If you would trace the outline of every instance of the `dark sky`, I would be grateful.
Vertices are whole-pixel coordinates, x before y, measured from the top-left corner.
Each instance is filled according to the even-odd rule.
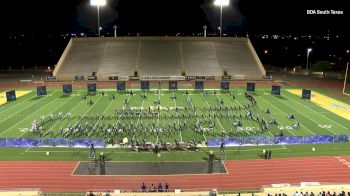
[[[275,32],[317,32],[330,30],[334,32],[345,32],[349,22],[349,7],[346,6],[347,2],[343,0],[319,1],[321,0],[231,0],[231,5],[224,8],[224,29],[232,31],[249,31],[274,33]],[[184,33],[195,32],[201,32],[204,24],[208,25],[211,30],[216,29],[219,25],[219,8],[213,5],[213,0],[108,0],[108,6],[101,8],[101,22],[105,32],[112,32],[112,25],[117,24],[119,33],[126,35],[127,32],[153,35],[182,32]],[[26,0],[12,0],[1,3],[4,9],[1,13],[2,32],[38,33],[89,32],[95,31],[96,27],[96,8],[89,5],[89,0],[34,0],[30,1]],[[309,9],[343,10],[344,15],[307,15],[306,12]]]

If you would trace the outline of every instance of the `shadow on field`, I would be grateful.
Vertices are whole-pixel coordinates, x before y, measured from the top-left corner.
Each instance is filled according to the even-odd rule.
[[[44,98],[46,96],[38,96],[36,97],[35,97],[29,100],[38,100]]]
[[[64,94],[59,97],[60,98],[67,98],[71,96],[68,94]]]
[[[85,95],[90,96],[96,96],[97,93],[88,93]]]
[[[276,98],[283,100],[287,100],[285,97],[280,95],[281,96],[275,95],[271,95],[274,96]]]

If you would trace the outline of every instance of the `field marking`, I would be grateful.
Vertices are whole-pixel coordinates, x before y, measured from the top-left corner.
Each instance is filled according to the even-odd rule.
[[[302,104],[298,101],[294,100],[294,98],[288,100],[291,100],[298,103],[299,104],[306,108],[307,108],[313,112],[318,114],[331,121],[344,128],[347,130],[349,130],[349,128],[342,125],[329,118],[318,112],[309,107]],[[342,117],[344,117],[340,115],[336,113],[337,115]],[[289,94],[286,94],[287,96],[291,98],[292,97],[287,95]],[[317,93],[321,95],[323,94]],[[333,113],[335,112],[330,111]],[[326,109],[325,107],[324,109]]]
[[[32,106],[41,101],[43,100],[37,100],[32,103],[28,105],[22,109],[6,118],[0,121],[0,123],[1,123],[9,119],[19,113],[22,112],[28,108]],[[47,96],[42,99],[45,99],[49,97],[50,96]],[[55,98],[53,99],[48,103],[52,102],[54,99],[57,99]]]
[[[311,134],[316,135],[318,135],[316,133],[312,131],[308,128],[302,124],[300,126],[304,127],[304,128],[310,132]],[[280,111],[282,112],[287,116],[289,115],[287,114],[272,104],[271,105],[276,108]],[[268,101],[265,101],[266,99],[262,96],[261,97],[263,100],[264,98],[265,103],[266,102]],[[293,109],[291,108],[287,105],[289,109]],[[276,99],[281,102],[281,101],[274,97]],[[284,104],[283,101],[282,103]]]
[[[24,152],[29,153],[44,153],[48,152],[59,153],[73,153],[74,152],[73,148],[72,151],[55,151],[51,150],[43,151],[36,151],[32,150],[34,151],[29,151],[29,150]]]
[[[83,102],[83,100],[82,100],[67,112],[66,113],[62,118],[63,120],[68,114],[69,113],[75,108]],[[44,133],[44,136],[55,127],[58,126],[56,125],[60,122],[59,118],[56,123],[55,121],[55,123],[48,131]]]
[[[181,131],[182,133],[181,129],[179,132],[180,138],[180,142],[183,142],[182,134]],[[175,98],[173,98],[174,103],[175,107],[176,110],[177,104]],[[178,113],[178,111],[176,111],[177,116],[179,116]],[[179,117],[178,120],[178,125],[180,122],[179,121]],[[172,94],[175,96],[175,93]]]
[[[119,122],[121,117],[124,113],[122,112],[119,116],[117,121],[116,124],[116,126]],[[128,105],[129,103],[129,101],[132,96],[133,95],[129,95],[128,99],[127,100]],[[136,94],[135,95],[136,97]]]
[[[299,110],[294,110],[305,117],[309,119],[317,125],[317,126],[321,124],[318,122],[317,122],[311,118],[308,117],[303,114],[304,113],[299,112]],[[337,133],[328,128],[326,128],[327,130],[335,135],[337,135]],[[290,98],[288,100],[295,102],[299,103],[298,104],[303,106],[305,107],[307,106],[305,106],[302,104]],[[290,108],[288,105],[275,97],[273,98],[277,99],[280,102],[289,107]],[[314,112],[315,113],[319,113],[315,111],[312,108],[306,107],[310,110]]]
[[[229,152],[233,151],[234,152],[240,151],[238,152],[243,151],[261,151],[265,149],[257,148],[252,148],[250,149],[242,149],[244,150],[238,149],[240,150],[235,149],[231,150],[226,150],[225,148],[225,151]],[[286,147],[282,145],[282,148],[267,148],[274,145],[266,145],[263,147],[266,147],[265,151],[266,149],[271,150],[287,150],[287,148]],[[228,146],[231,148],[240,148],[243,146]]]
[[[53,99],[49,102],[47,103],[48,104],[42,107],[38,110],[37,110],[33,113],[29,115],[25,118],[19,121],[15,124],[8,128],[4,131],[0,133],[0,135],[2,135],[10,130],[11,130],[11,128],[15,126],[25,120],[32,116],[35,112],[36,113],[44,108],[48,105],[55,102],[52,101],[56,99],[57,98]],[[26,133],[25,131],[24,133]]]
[[[19,98],[28,94],[32,92],[32,91],[21,90],[17,90],[15,94],[15,97],[18,98]],[[0,92],[0,106],[4,104],[8,103],[6,96],[6,92]]]
[[[31,147],[29,147],[24,151],[27,152],[28,152]]]
[[[203,92],[200,92],[201,96],[205,99],[204,100],[209,107],[212,105],[209,105],[208,101],[206,99],[202,93]],[[221,127],[223,132],[224,130],[225,132],[225,130],[218,118],[216,116],[216,119]],[[212,111],[212,113],[213,113],[213,112]]]
[[[276,106],[275,106],[267,101],[266,100],[263,96],[261,96],[262,100],[278,110],[287,116],[289,115],[287,114],[281,110]],[[315,133],[310,130],[306,127],[304,126],[309,132],[315,135],[317,135]],[[291,133],[291,134],[295,136],[295,134],[288,129],[286,129],[287,131]],[[271,118],[273,116],[269,114],[268,114]],[[285,127],[285,125],[280,124],[280,125]]]
[[[104,110],[101,115],[105,115],[104,114],[110,106],[111,105],[113,101],[111,99],[110,102],[106,108]],[[97,121],[93,127],[95,127],[101,119],[101,118],[100,116],[97,120]],[[102,95],[101,97],[103,97]],[[97,103],[97,102],[96,101],[96,103]]]
[[[33,98],[36,97],[35,94],[34,95],[22,101],[22,100],[18,102],[14,102],[14,106],[13,104],[12,106],[5,109],[1,111],[0,110],[0,114],[7,111],[7,110],[12,109],[15,107],[27,102],[28,100]]]
[[[62,106],[66,104],[75,97],[71,97],[68,101],[63,102],[62,104],[55,108],[59,108]],[[27,130],[26,132],[23,132],[20,136],[16,137],[19,138],[28,132]],[[48,106],[46,105],[42,108],[41,108],[38,110],[33,113],[35,113]],[[49,105],[51,103],[50,101]],[[54,110],[56,111],[58,109]],[[28,115],[27,119],[29,117]],[[32,116],[31,114],[30,116]],[[43,136],[45,136],[44,134]]]
[[[80,122],[87,113],[99,102],[102,97],[101,95],[100,98],[96,101],[95,105],[91,106],[90,107],[81,117],[74,125],[75,126],[71,126],[74,127],[78,124],[80,123]]]
[[[159,128],[160,116],[161,110],[159,110],[158,115],[157,124],[157,128]],[[160,102],[160,89],[158,89],[158,99],[161,104],[163,102]],[[159,131],[156,138],[156,145],[158,143],[159,137]]]
[[[143,106],[145,100],[143,97],[143,100],[141,104],[141,111],[139,115],[136,123],[136,127],[137,127],[140,120],[141,118],[141,125],[142,123],[141,114]],[[132,138],[134,141],[134,139],[136,135],[135,133]],[[145,94],[146,96],[146,93]]]
[[[246,132],[249,131],[245,128],[248,126],[242,126],[244,125],[240,126],[243,128],[244,132],[248,133]],[[238,104],[242,106],[239,102],[235,99],[235,102],[239,103]],[[252,125],[249,121],[249,126],[252,127],[254,127],[250,125]],[[219,98],[218,94],[216,94],[216,97]],[[235,114],[237,112],[234,111],[233,113]],[[236,129],[238,132],[238,128],[237,130],[238,126]],[[227,106],[226,103],[225,105]],[[240,113],[241,115],[241,112]]]
[[[301,112],[297,110],[293,109],[288,105],[280,100],[273,96],[271,97],[273,97],[280,102],[285,105],[289,108],[293,110],[307,118],[313,122],[317,125],[319,125],[319,123],[315,121],[311,118],[308,117]],[[328,131],[334,134],[337,134],[331,130],[327,128],[326,128]]]
[[[247,113],[248,111],[240,102],[235,99],[235,103],[236,102],[244,108]],[[273,137],[273,135],[268,129],[268,133]]]
[[[307,130],[314,135],[318,135],[316,133],[312,131],[302,124],[300,125],[305,128]],[[287,117],[289,115],[287,114],[281,110],[277,107],[272,104],[269,105],[271,105],[279,110],[285,114],[286,114]],[[266,100],[262,95],[262,99],[264,99],[265,103],[266,102],[268,101],[265,101]]]

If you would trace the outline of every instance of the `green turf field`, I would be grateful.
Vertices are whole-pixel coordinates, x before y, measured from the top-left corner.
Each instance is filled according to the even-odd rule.
[[[139,91],[135,91],[133,96],[123,93],[118,93],[113,90],[104,89],[105,95],[101,96],[101,90],[95,94],[88,95],[86,101],[81,97],[86,94],[86,90],[76,90],[70,95],[64,95],[61,90],[49,90],[47,96],[37,98],[35,90],[15,101],[0,106],[0,137],[4,138],[35,137],[41,137],[30,132],[31,125],[34,120],[43,127],[44,137],[63,137],[60,131],[62,127],[66,133],[68,126],[84,125],[100,127],[95,130],[107,127],[108,123],[125,125],[123,133],[112,135],[117,142],[126,137],[140,140],[144,138],[152,143],[162,140],[172,142],[176,139],[187,142],[189,140],[204,141],[211,137],[221,137],[224,130],[224,136],[241,136],[256,135],[256,131],[261,128],[256,121],[249,120],[245,118],[247,111],[252,111],[253,115],[270,122],[273,118],[277,120],[277,125],[269,125],[268,131],[257,135],[262,136],[272,136],[278,134],[282,131],[284,135],[309,135],[349,133],[350,122],[343,118],[314,104],[307,100],[303,100],[297,96],[283,90],[281,96],[273,96],[268,89],[258,89],[253,96],[257,101],[257,106],[244,109],[230,110],[232,108],[246,106],[249,102],[244,95],[244,89],[230,90],[235,95],[235,99],[231,98],[228,92],[217,91],[214,95],[212,90],[201,92],[188,91],[188,96],[182,90],[175,93],[176,99],[172,99],[173,92],[156,90],[146,92],[147,99],[142,98]],[[87,137],[108,139],[108,136],[101,131],[86,131],[75,135],[67,133],[66,137],[72,138],[76,137],[83,138]],[[125,113],[116,113],[116,109],[124,108],[137,110],[142,108],[142,115],[132,112],[128,118]],[[143,125],[145,130],[148,125],[146,136],[139,128],[136,133],[129,131],[128,127],[131,123],[138,127]],[[168,133],[167,129],[169,125],[173,128],[175,123],[176,128],[186,121],[186,127],[181,131],[173,131]],[[151,128],[153,124],[158,128],[165,128],[164,132],[153,133]],[[194,131],[194,124],[200,119],[202,131]],[[243,123],[241,127],[234,126],[233,123],[239,120]],[[292,128],[296,121],[300,122],[301,128]],[[61,111],[63,115],[63,121],[59,120],[57,115]],[[217,109],[221,107],[221,111],[208,110],[210,106]],[[294,121],[286,117],[292,113],[295,117]],[[48,119],[51,113],[54,117],[53,123]],[[41,115],[45,117],[43,125],[40,121]],[[72,113],[72,118],[69,122],[67,114]],[[215,123],[215,128],[209,128],[210,123]],[[151,106],[151,115],[145,115]],[[153,103],[156,99],[160,99],[160,104]],[[186,102],[187,97],[192,98],[192,102]],[[268,107],[271,114],[264,113]],[[114,93],[116,100],[110,99]],[[91,99],[92,106],[86,102]],[[128,104],[124,104],[125,100],[128,100]],[[221,104],[219,100],[224,100]],[[105,118],[101,118],[102,113]],[[223,109],[227,106],[228,110]],[[192,114],[189,118],[188,113]]]
[[[68,95],[63,94],[61,89],[50,88],[47,96],[37,97],[35,89],[30,93],[14,101],[0,106],[0,138],[39,138],[41,134],[34,134],[31,130],[31,125],[34,120],[43,127],[42,137],[47,138],[53,137],[58,138],[102,138],[109,142],[112,137],[117,144],[125,137],[136,140],[145,140],[154,143],[162,140],[173,143],[175,139],[179,141],[187,142],[193,139],[204,144],[210,138],[223,137],[270,136],[279,135],[282,131],[283,135],[294,135],[298,136],[328,134],[349,134],[350,121],[286,91],[282,90],[282,96],[271,96],[271,89],[258,88],[253,96],[257,102],[257,106],[241,108],[251,102],[244,95],[245,89],[241,88],[232,89],[231,93],[235,95],[233,99],[228,92],[208,90],[201,92],[189,90],[187,95],[183,89],[174,93],[167,90],[150,90],[145,93],[146,98],[142,98],[140,91],[135,90],[133,95],[117,92],[113,89],[101,89],[95,94],[88,94],[86,99],[82,99],[83,95],[87,95],[86,88],[75,88],[72,94]],[[253,116],[269,121],[276,119],[277,125],[270,124],[266,132],[256,132],[262,128],[256,121],[244,118],[248,111],[252,111]],[[13,154],[18,158],[25,154],[24,159],[31,154],[42,154],[46,149],[33,150],[13,148],[17,152]],[[107,134],[104,130],[109,124],[125,126],[124,131]],[[88,126],[92,127],[75,134],[67,129],[78,125],[84,127]],[[282,151],[281,157],[287,156],[289,147],[279,146],[278,149]],[[253,156],[246,157],[239,155],[243,158],[252,158],[257,156],[256,152],[265,147],[245,148],[249,149],[256,149]],[[201,130],[194,131],[196,121],[201,121]],[[123,107],[131,111],[129,116],[120,112]],[[131,124],[138,128],[135,132],[127,127]],[[288,119],[287,116],[293,112],[295,119]],[[3,155],[12,148],[1,149]],[[295,123],[300,122],[301,128],[294,128]],[[340,154],[348,152],[340,146]],[[59,112],[63,113],[62,122],[58,117]],[[334,96],[325,92],[319,92],[326,95],[334,98]],[[68,160],[80,159],[79,156],[69,158]],[[234,126],[239,120],[243,126]],[[160,99],[160,104],[153,103],[156,99]],[[51,113],[54,117],[52,121],[48,120]],[[68,113],[72,114],[72,119],[68,120]],[[159,132],[153,131],[152,126],[156,127]],[[144,127],[145,132],[140,129],[141,123]],[[73,150],[68,149],[66,153],[71,154]],[[141,114],[134,113],[141,108]],[[40,121],[41,116],[45,117],[44,122]],[[264,112],[269,107],[270,114]],[[147,115],[148,108],[152,111]],[[348,99],[342,99],[345,104]],[[214,128],[208,128],[215,123]],[[189,97],[193,101],[186,101]],[[87,103],[91,99],[92,105]],[[111,99],[113,94],[116,99]],[[129,104],[124,104],[126,99]],[[103,90],[104,96],[100,95]],[[176,99],[170,98],[175,95]],[[63,134],[60,132],[63,127]],[[217,111],[212,109],[217,107]],[[103,113],[104,118],[100,118]]]

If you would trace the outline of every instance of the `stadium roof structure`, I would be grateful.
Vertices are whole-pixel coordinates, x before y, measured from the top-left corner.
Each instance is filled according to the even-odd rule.
[[[58,81],[71,81],[76,75],[87,76],[94,71],[99,81],[108,80],[109,76],[133,76],[137,70],[139,76],[180,76],[184,74],[187,76],[222,76],[226,72],[232,79],[245,80],[261,80],[266,73],[264,68],[251,43],[248,38],[214,37],[104,37],[100,38],[72,38],[68,44],[59,61],[53,73]]]

